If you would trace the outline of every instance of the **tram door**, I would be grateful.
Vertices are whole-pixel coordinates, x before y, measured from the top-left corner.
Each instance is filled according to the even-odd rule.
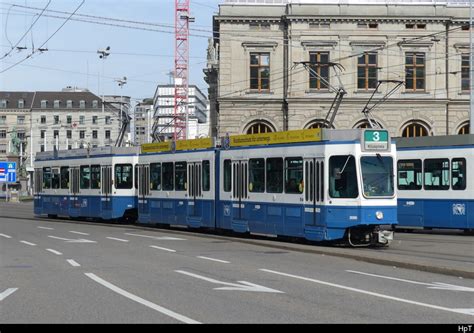
[[[34,175],[34,213],[37,214],[43,214],[42,198],[42,194],[43,188],[42,190],[43,182],[43,173],[42,168],[35,168]]]
[[[79,197],[78,199],[78,194],[80,194],[80,171],[78,166],[75,166],[70,168],[70,191],[71,195],[70,202],[70,208],[71,210],[70,215],[73,216],[78,216],[80,215],[80,211],[81,205]]]
[[[233,211],[232,218],[235,222],[235,220],[246,221],[247,217],[245,215],[245,201],[248,197],[248,161],[244,160],[232,160],[232,213]]]
[[[106,166],[101,166],[101,195],[102,193],[101,200],[101,209],[104,210],[111,210],[112,208],[111,204],[112,186],[112,166],[108,165]]]
[[[139,213],[149,214],[149,207],[147,198],[150,194],[150,165],[137,165],[138,175],[138,209]]]
[[[188,189],[188,216],[197,217],[202,217],[202,206],[199,200],[203,197],[202,188],[202,162],[189,162],[188,165]]]
[[[321,210],[324,200],[324,160],[319,158],[306,158],[304,161],[304,216],[305,225],[320,226],[324,225]]]

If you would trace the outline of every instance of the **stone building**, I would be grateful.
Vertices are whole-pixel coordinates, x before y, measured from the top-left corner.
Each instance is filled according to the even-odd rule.
[[[0,91],[0,160],[17,161],[17,173],[22,176],[20,180],[26,183],[20,187],[25,191],[26,187],[27,171],[31,180],[34,164],[34,158],[37,152],[50,151],[55,149],[61,150],[86,147],[113,146],[118,136],[120,119],[120,110],[111,105],[106,103],[102,109],[102,99],[86,89],[72,89],[68,87],[62,91],[40,92],[16,92]]]
[[[289,130],[328,126],[328,113],[339,89],[345,92],[335,120],[332,126],[336,128],[356,128],[369,126],[363,111],[365,107],[370,108],[394,88],[397,81],[404,82],[386,100],[372,109],[370,119],[389,130],[392,136],[407,136],[460,134],[469,132],[469,1],[417,1],[389,0],[385,1],[253,0],[228,0],[219,6],[219,13],[213,18],[214,38],[208,50],[208,65],[204,72],[208,83],[211,108],[211,134],[217,136],[231,134]]]

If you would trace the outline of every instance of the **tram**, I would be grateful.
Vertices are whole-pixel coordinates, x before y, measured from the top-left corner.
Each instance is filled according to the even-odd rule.
[[[439,136],[411,138],[396,138],[397,149],[398,197],[398,228],[403,229],[461,229],[468,231],[474,231],[474,178],[471,174],[474,164],[474,134],[465,135]]]
[[[166,143],[143,145],[139,160],[139,170],[143,170],[139,182],[139,223],[161,223],[229,230],[236,232],[304,238],[315,241],[347,240],[351,245],[388,244],[393,238],[391,227],[397,223],[396,196],[394,185],[395,147],[391,144],[387,131],[363,130],[338,130],[314,129],[308,130],[233,136],[224,138],[220,148],[216,149],[210,139],[201,141],[202,145],[195,146],[192,151],[177,147],[168,148]]]
[[[137,174],[135,168],[137,164],[139,149],[135,147],[102,147],[98,148],[42,152],[37,153],[35,163],[34,202],[34,214],[39,215],[47,215],[51,217],[62,216],[76,218],[91,218],[107,220],[123,219],[131,221],[136,220],[137,189],[134,185],[134,178]]]
[[[139,153],[138,148],[115,148],[109,147],[38,153],[35,164],[35,215],[64,216],[109,220],[125,218],[140,224],[183,226],[189,228],[201,228],[227,230],[235,232],[304,238],[313,241],[344,241],[353,246],[388,245],[393,239],[393,226],[397,224],[397,195],[394,187],[395,181],[396,150],[386,130],[345,130],[312,129],[305,130],[245,135],[225,136],[219,145],[211,138],[143,144]]]

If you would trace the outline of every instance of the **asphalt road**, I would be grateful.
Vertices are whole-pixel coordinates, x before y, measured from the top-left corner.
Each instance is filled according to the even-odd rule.
[[[466,323],[474,321],[474,280],[377,264],[320,254],[281,249],[265,243],[251,244],[235,239],[169,230],[150,229],[92,224],[0,217],[0,323]],[[25,211],[17,211],[21,217]]]

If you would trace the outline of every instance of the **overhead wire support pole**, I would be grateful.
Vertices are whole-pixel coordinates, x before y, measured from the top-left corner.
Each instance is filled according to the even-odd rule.
[[[470,89],[470,124],[469,133],[474,134],[474,48],[473,35],[474,37],[473,31],[474,27],[473,16],[473,0],[470,0],[470,19],[469,23],[470,51],[469,79]]]
[[[302,64],[306,70],[308,70],[311,74],[317,78],[327,86],[329,90],[336,93],[336,95],[327,114],[325,118],[325,125],[332,129],[334,121],[343,98],[346,93],[347,93],[343,86],[342,82],[336,69],[340,70],[344,70],[344,68],[341,64],[332,62],[322,63],[318,62],[302,61],[300,62],[294,62],[294,65]],[[335,73],[339,83],[339,87],[336,88],[330,84],[328,80],[327,80],[317,73],[310,65],[326,65],[334,68]]]

